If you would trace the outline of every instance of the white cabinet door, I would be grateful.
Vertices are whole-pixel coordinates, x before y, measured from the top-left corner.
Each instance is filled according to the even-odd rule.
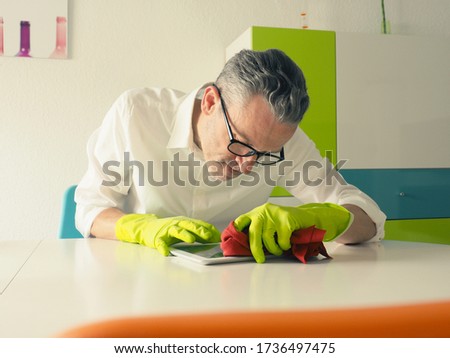
[[[337,148],[339,158],[349,160],[344,168],[435,168],[450,167],[450,40],[446,38],[348,33],[336,33],[337,81],[337,131],[338,135]]]

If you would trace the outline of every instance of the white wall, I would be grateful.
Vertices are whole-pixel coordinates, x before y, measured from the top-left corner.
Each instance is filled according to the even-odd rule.
[[[207,81],[214,80],[223,65],[225,47],[247,28],[253,25],[297,28],[301,26],[299,13],[307,8],[310,28],[341,31],[380,32],[379,1],[370,0],[101,0],[69,0],[69,61],[0,57],[0,153],[1,165],[0,178],[1,196],[0,219],[0,239],[55,238],[59,221],[61,197],[66,187],[77,182],[86,169],[85,144],[90,134],[100,123],[106,110],[122,91],[135,86],[166,86],[188,91]],[[386,0],[386,5],[393,32],[413,35],[420,34],[450,36],[450,25],[447,21],[450,14],[450,2],[446,0]]]

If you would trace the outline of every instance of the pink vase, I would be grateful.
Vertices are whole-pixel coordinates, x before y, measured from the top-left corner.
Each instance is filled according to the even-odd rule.
[[[50,58],[59,59],[63,59],[67,58],[66,38],[67,34],[66,30],[67,26],[66,25],[67,21],[65,17],[57,17],[56,20],[56,45],[55,49],[50,56]]]

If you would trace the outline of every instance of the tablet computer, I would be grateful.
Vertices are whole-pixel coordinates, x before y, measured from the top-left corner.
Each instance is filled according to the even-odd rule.
[[[170,247],[170,251],[173,256],[177,256],[196,263],[204,265],[223,264],[228,263],[250,261],[256,262],[252,256],[224,256],[219,243],[214,243],[200,244],[196,243],[190,244],[179,243]]]

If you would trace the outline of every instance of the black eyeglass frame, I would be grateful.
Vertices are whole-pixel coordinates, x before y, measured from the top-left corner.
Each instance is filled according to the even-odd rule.
[[[221,103],[223,115],[227,130],[230,141],[227,147],[228,151],[233,154],[241,157],[245,157],[256,156],[256,163],[263,165],[273,165],[282,161],[285,159],[284,154],[284,147],[282,147],[280,151],[280,155],[276,155],[270,152],[262,152],[258,151],[251,146],[247,144],[235,139],[232,132],[231,127],[227,113],[227,109],[220,90],[215,83],[213,85],[218,92]],[[233,144],[239,144],[249,149],[249,153],[241,154],[237,153],[230,149]],[[259,161],[260,157],[267,157],[275,159],[274,161],[268,163]]]

